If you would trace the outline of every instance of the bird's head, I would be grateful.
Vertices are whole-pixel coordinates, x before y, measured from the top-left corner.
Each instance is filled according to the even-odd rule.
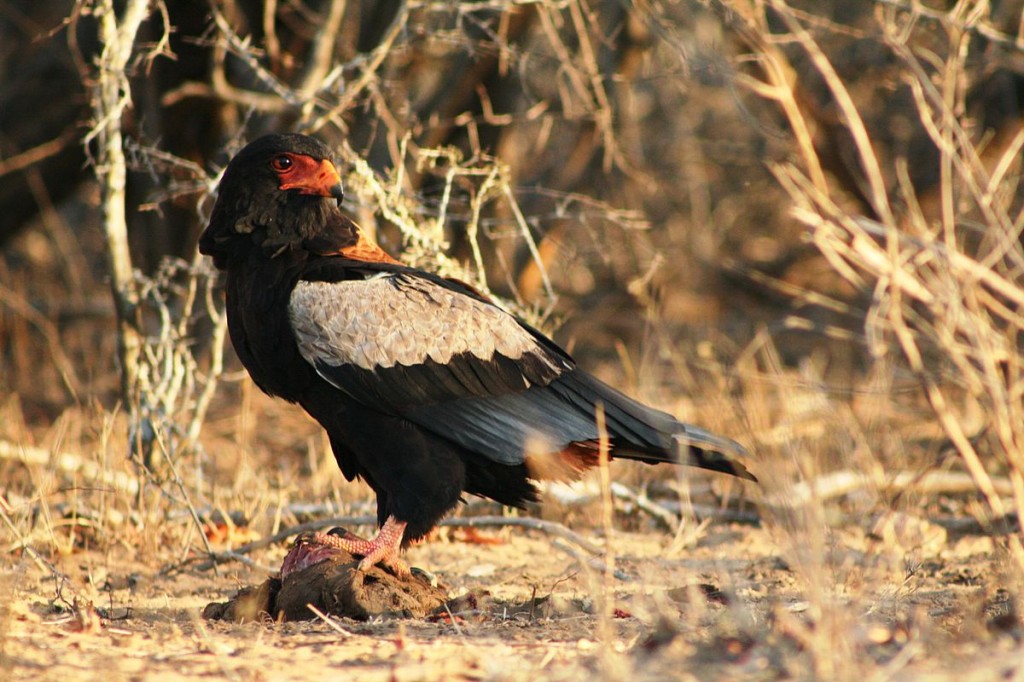
[[[342,183],[329,148],[317,139],[299,134],[274,134],[259,138],[245,147],[231,160],[224,173],[209,224],[200,237],[199,248],[201,253],[212,256],[217,267],[224,270],[232,255],[256,248],[269,258],[289,249],[310,248],[316,251],[342,247],[357,240],[356,227],[342,215],[338,207],[343,197]]]

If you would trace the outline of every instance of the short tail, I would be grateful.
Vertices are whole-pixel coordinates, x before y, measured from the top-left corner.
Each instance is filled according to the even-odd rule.
[[[749,454],[740,444],[730,439],[716,435],[698,427],[680,422],[673,415],[642,404],[582,371],[576,371],[561,377],[547,387],[586,413],[594,414],[597,409],[603,410],[606,430],[612,445],[611,456],[651,463],[665,462],[688,465],[728,474],[751,481],[758,479],[733,457],[746,458]],[[595,448],[596,439],[590,445]]]

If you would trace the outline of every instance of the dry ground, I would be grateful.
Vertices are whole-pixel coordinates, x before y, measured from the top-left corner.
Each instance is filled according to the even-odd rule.
[[[493,534],[504,544],[484,546],[457,541],[434,542],[410,552],[415,563],[433,567],[454,592],[480,595],[481,610],[461,615],[455,623],[384,620],[369,623],[233,624],[203,622],[198,615],[207,602],[227,598],[238,585],[259,582],[266,574],[232,565],[218,574],[186,571],[167,576],[159,562],[141,562],[124,548],[74,553],[54,561],[92,608],[69,608],[70,588],[59,595],[54,577],[27,559],[5,561],[13,591],[2,632],[4,667],[13,679],[175,679],[201,676],[246,679],[316,679],[341,672],[363,679],[579,679],[585,675],[650,679],[851,678],[861,674],[902,677],[949,672],[975,679],[1013,678],[1022,674],[1017,625],[1001,625],[1008,606],[993,559],[992,543],[969,536],[915,567],[910,575],[880,567],[861,534],[851,529],[834,550],[850,553],[839,568],[845,578],[815,605],[768,530],[716,523],[693,549],[665,556],[670,537],[656,532],[615,534],[619,567],[631,579],[604,583],[603,576],[552,550],[550,539],[515,530]],[[606,593],[611,617],[602,615]],[[277,548],[261,559],[279,558]]]
[[[200,565],[205,554],[180,492],[171,483],[150,479],[140,500],[116,489],[134,479],[132,465],[114,456],[120,446],[112,428],[104,437],[97,415],[69,415],[55,434],[22,432],[21,445],[71,452],[104,465],[100,474],[62,472],[57,464],[29,465],[7,458],[3,571],[5,599],[0,624],[0,664],[9,680],[72,679],[316,679],[341,674],[367,680],[501,679],[831,679],[1021,679],[1024,675],[1024,647],[1000,535],[983,533],[970,514],[969,496],[945,493],[885,510],[869,486],[836,498],[797,504],[800,487],[778,488],[769,474],[763,491],[740,490],[717,478],[697,476],[685,481],[688,494],[708,520],[686,519],[674,534],[633,503],[616,498],[611,536],[606,534],[596,476],[572,490],[550,489],[547,504],[529,513],[562,523],[613,555],[615,574],[606,573],[604,559],[544,532],[512,527],[467,531],[448,527],[408,553],[412,563],[432,570],[451,592],[456,619],[227,624],[201,620],[204,605],[229,598],[238,587],[261,582],[287,551],[284,542],[248,554],[252,566],[233,561],[209,571]],[[310,518],[300,503],[330,502],[332,513],[368,513],[366,490],[340,481],[314,427],[293,410],[251,393],[240,404],[210,421],[208,447],[219,452],[204,484],[216,508],[242,512],[253,521],[242,528],[204,524],[218,552]],[[662,469],[616,464],[611,473],[632,491],[647,483],[657,504],[672,509],[676,481]],[[495,514],[496,508],[476,502],[464,514]],[[260,459],[277,450],[293,453],[288,459]],[[7,425],[18,419],[8,402]]]

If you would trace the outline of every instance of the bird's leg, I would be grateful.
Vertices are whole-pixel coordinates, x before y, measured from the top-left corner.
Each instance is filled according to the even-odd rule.
[[[400,522],[393,516],[389,516],[374,538],[367,540],[346,531],[343,536],[332,531],[328,536],[330,544],[352,554],[363,557],[358,566],[359,570],[364,571],[378,564],[390,569],[396,576],[403,577],[410,574],[410,568],[398,555],[406,526],[406,522]]]

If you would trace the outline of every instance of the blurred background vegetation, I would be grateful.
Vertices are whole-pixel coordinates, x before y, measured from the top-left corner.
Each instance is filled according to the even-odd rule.
[[[482,0],[478,2],[329,0],[8,0],[0,4],[0,522],[6,582],[29,608],[0,603],[0,660],[22,665],[33,621],[43,627],[40,670],[78,659],[54,653],[51,618],[68,610],[110,623],[91,603],[132,604],[137,594],[160,602],[124,624],[137,630],[147,617],[192,633],[196,594],[273,570],[284,549],[269,540],[306,521],[373,512],[371,491],[342,481],[321,430],[297,409],[269,400],[254,388],[226,342],[218,276],[195,251],[224,165],[243,144],[265,132],[295,130],[317,135],[335,149],[346,183],[345,209],[392,254],[405,262],[470,281],[550,332],[589,370],[642,399],[746,444],[759,487],[662,467],[616,466],[606,508],[592,478],[569,490],[550,486],[538,514],[598,537],[612,564],[640,577],[636,603],[650,614],[621,650],[640,670],[659,659],[673,675],[725,665],[721,679],[736,679],[736,665],[798,679],[890,678],[906,665],[968,667],[983,680],[998,676],[995,651],[1019,668],[1024,560],[1017,509],[1024,507],[1024,268],[1021,152],[1024,147],[1024,1],[973,0]],[[510,545],[500,572],[469,575],[480,559],[471,540],[414,548],[460,585],[530,591],[523,563],[543,564],[561,591],[622,599],[626,588],[594,580],[585,561],[534,561],[527,534],[504,534]],[[642,551],[602,525],[614,497],[614,524],[650,541]],[[530,618],[540,648],[569,638]],[[673,608],[663,588],[696,589],[703,595]],[[103,651],[104,671],[125,661],[120,639]],[[509,513],[473,499],[461,514]],[[152,584],[103,580],[131,572],[153,577]],[[231,579],[204,572],[228,561]],[[535,557],[559,546],[545,537]]]
[[[123,120],[129,167],[127,215],[133,265],[152,276],[167,256],[191,260],[220,168],[244,142],[268,131],[309,130],[364,162],[390,194],[376,195],[354,177],[347,206],[387,249],[427,268],[482,264],[492,291],[565,322],[559,336],[581,353],[614,353],[616,340],[635,350],[653,318],[671,334],[730,341],[726,356],[746,344],[760,324],[778,327],[794,299],[776,280],[856,300],[856,292],[837,280],[790,214],[790,202],[770,170],[795,154],[793,136],[777,106],[744,85],[743,78],[762,78],[749,22],[770,19],[771,12],[752,3],[747,18],[727,3],[516,2],[333,2],[166,2],[141,25],[129,68],[132,104]],[[0,310],[4,369],[0,390],[21,395],[25,409],[41,418],[53,419],[69,402],[95,396],[108,406],[117,398],[110,319],[114,311],[104,284],[107,268],[92,145],[82,142],[94,127],[100,3],[7,2],[0,18],[0,159],[4,305]],[[896,66],[872,26],[882,3],[813,3],[804,8],[838,66],[855,80],[881,147],[895,158],[913,158],[912,171],[922,194],[930,191],[938,175],[935,149],[918,123],[909,94],[892,80]],[[861,202],[857,169],[820,83],[798,50],[790,50],[791,79],[818,130],[813,133],[833,185],[852,203]],[[977,108],[996,100],[1007,112],[990,111],[977,135],[993,134],[1014,119],[1016,90],[1011,45],[971,46],[979,56],[971,78],[991,83]],[[406,196],[404,233],[378,204],[401,202],[394,190]],[[914,31],[930,40],[943,31],[940,22],[922,20]],[[810,350],[803,342],[786,360],[793,362]],[[1006,55],[1003,69],[981,56]]]
[[[221,367],[218,294],[195,248],[223,165],[246,142],[267,131],[298,130],[318,135],[336,149],[347,174],[347,209],[388,251],[415,265],[478,282],[550,331],[587,365],[625,388],[739,438],[767,462],[784,461],[799,476],[844,465],[864,471],[966,469],[988,506],[987,524],[1023,501],[1020,331],[1023,205],[1019,184],[1024,25],[1021,2],[706,0],[653,1],[585,0],[410,2],[351,0],[165,0],[144,9],[124,70],[109,65],[110,32],[139,2],[8,1],[0,10],[0,396],[25,429],[46,427],[69,409],[130,407],[136,441],[150,439],[154,413],[176,425],[193,420],[184,439],[194,443],[210,398],[203,389],[225,370],[232,399],[246,394],[230,349]],[[144,384],[121,385],[115,305],[111,297],[111,233],[104,219],[110,124],[120,127],[128,173],[125,205],[132,278],[113,283],[131,295],[128,325],[140,334]],[[103,84],[124,76],[130,104],[105,116]]]

